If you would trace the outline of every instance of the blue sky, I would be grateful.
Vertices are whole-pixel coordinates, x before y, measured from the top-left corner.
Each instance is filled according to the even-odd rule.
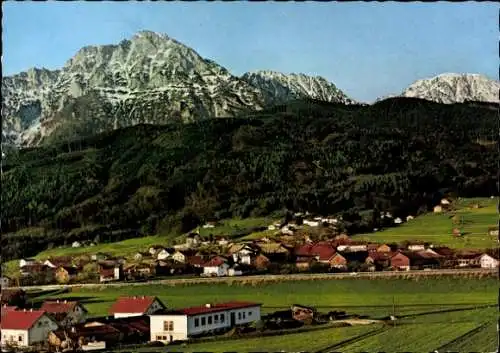
[[[235,74],[262,69],[320,75],[331,81],[350,96],[361,101],[371,101],[379,97],[400,92],[415,80],[447,72],[481,73],[493,79],[498,79],[498,5],[494,3],[355,3],[289,3],[147,2],[71,2],[8,2],[3,4],[3,75],[10,75],[32,67],[59,68],[84,45],[115,44],[142,29],[165,33],[191,47],[204,57],[214,60]]]

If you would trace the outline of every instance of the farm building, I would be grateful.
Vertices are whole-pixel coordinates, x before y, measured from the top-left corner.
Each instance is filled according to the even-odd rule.
[[[383,252],[373,251],[375,252],[370,252],[368,256],[365,261],[366,264],[370,265],[370,270],[374,271],[375,270],[382,270],[386,268],[390,267],[391,259],[393,255],[393,253],[389,252]]]
[[[123,277],[123,269],[121,264],[114,264],[114,263],[109,265],[107,264],[100,264],[99,267],[99,279],[101,283],[105,282],[116,281],[121,280]]]
[[[498,253],[485,253],[480,256],[478,260],[481,268],[498,268],[499,266],[499,258]]]
[[[238,325],[248,324],[260,320],[261,316],[260,310],[261,304],[246,302],[229,302],[218,304],[208,304],[201,306],[193,307],[162,312],[150,315],[150,337],[151,341],[157,341],[166,342],[186,340],[193,336],[198,336],[214,332],[227,330]]]
[[[440,213],[444,210],[443,209],[441,205],[436,205],[435,207],[434,205],[433,212],[436,213]]]
[[[81,323],[85,321],[86,315],[88,312],[85,307],[76,301],[57,300],[55,301],[45,301],[41,306],[40,310],[44,311],[56,321],[61,326],[71,325]]]
[[[165,308],[165,306],[156,297],[146,296],[136,296],[132,297],[121,297],[117,299],[108,312],[116,318],[131,317],[136,316],[149,315],[154,313]]]
[[[9,310],[2,314],[1,325],[1,342],[2,346],[6,346],[27,347],[37,343],[41,343],[46,341],[50,331],[56,330],[58,326],[55,320],[50,317],[42,310]]]
[[[227,263],[226,259],[219,256],[217,256],[206,262],[203,266],[203,274],[207,276],[226,276],[228,275],[228,271],[230,266]]]
[[[409,271],[410,269],[410,260],[407,256],[400,252],[396,252],[390,259],[390,264],[393,269],[398,270],[404,270]]]

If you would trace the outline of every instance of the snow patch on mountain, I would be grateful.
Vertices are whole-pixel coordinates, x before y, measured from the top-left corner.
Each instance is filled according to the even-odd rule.
[[[418,80],[402,92],[401,96],[419,98],[447,104],[464,102],[468,101],[487,102],[491,102],[496,103],[500,102],[500,83],[483,75],[466,73],[466,74],[446,73],[431,78]]]

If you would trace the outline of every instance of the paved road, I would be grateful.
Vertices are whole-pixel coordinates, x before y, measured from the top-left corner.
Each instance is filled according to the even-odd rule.
[[[109,283],[57,285],[26,286],[21,288],[25,290],[57,290],[76,287],[85,288],[119,287],[128,286],[139,286],[157,284],[161,284],[173,286],[177,285],[188,284],[249,282],[258,281],[272,282],[277,281],[310,280],[334,280],[352,278],[392,278],[414,276],[434,276],[438,275],[455,276],[476,275],[480,274],[487,275],[497,275],[498,269],[441,269],[428,271],[417,270],[407,271],[376,272],[351,273],[338,273],[330,274],[326,273],[316,274],[300,274],[278,275],[243,276],[233,277],[206,278],[200,277],[180,279],[170,279],[154,280],[142,282],[121,282]]]

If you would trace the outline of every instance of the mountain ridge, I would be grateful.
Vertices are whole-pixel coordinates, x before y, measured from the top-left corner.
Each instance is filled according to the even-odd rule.
[[[38,145],[42,142],[60,138],[92,134],[111,129],[142,123],[160,124],[178,121],[185,122],[214,117],[233,116],[247,110],[260,110],[269,104],[284,103],[289,97],[289,88],[281,84],[282,91],[273,93],[232,74],[212,60],[203,58],[193,49],[164,34],[147,31],[141,31],[117,44],[83,47],[58,70],[32,69],[13,76],[4,77],[2,81],[2,108],[5,118],[2,123],[2,141],[13,142],[26,146]],[[324,79],[311,78],[317,90],[327,91],[332,89],[331,99],[348,100],[346,95]],[[303,91],[295,97],[307,97]]]

